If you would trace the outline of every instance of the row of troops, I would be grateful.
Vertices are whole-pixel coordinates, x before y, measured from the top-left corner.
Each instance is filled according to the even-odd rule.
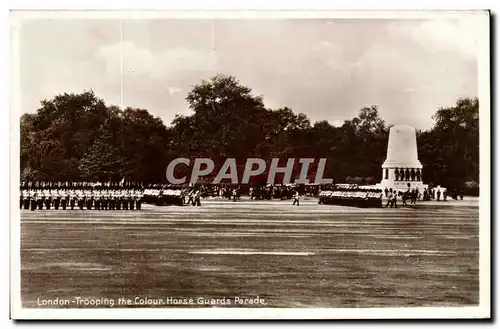
[[[20,199],[20,209],[32,210],[33,211],[37,209],[41,210],[44,209],[50,210],[52,207],[57,210],[61,208],[64,210],[68,209],[92,210],[90,209],[101,210],[140,210],[144,193],[140,189],[104,190],[85,190],[73,189],[69,190],[59,189],[51,190],[53,189],[28,189],[26,190],[21,190]]]

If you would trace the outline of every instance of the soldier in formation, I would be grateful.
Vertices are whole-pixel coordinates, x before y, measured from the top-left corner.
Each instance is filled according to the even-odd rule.
[[[82,185],[84,184],[61,183],[55,184],[34,182],[29,184],[25,183],[21,185],[20,202],[20,209],[31,210],[53,209],[58,210],[74,209],[85,210],[141,210],[143,195],[143,190],[141,186],[93,186],[90,184]]]

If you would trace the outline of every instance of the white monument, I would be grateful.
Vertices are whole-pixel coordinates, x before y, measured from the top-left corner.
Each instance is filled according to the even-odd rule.
[[[418,158],[416,135],[415,128],[407,125],[398,125],[390,128],[388,145],[387,150],[387,157],[385,161],[382,165],[382,181],[377,186],[382,189],[386,188],[401,191],[405,191],[409,188],[418,188],[421,193],[428,186],[422,182],[423,172],[423,167]]]

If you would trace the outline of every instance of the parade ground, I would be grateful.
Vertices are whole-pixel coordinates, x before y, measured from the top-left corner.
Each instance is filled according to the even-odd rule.
[[[293,201],[203,200],[201,207],[158,206],[146,205],[139,211],[21,210],[21,296],[24,307],[43,307],[43,301],[78,297],[93,300],[128,298],[135,301],[160,300],[164,303],[149,306],[167,307],[184,306],[175,303],[190,298],[203,301],[192,306],[205,306],[212,299],[232,299],[230,306],[219,301],[218,307],[317,307],[452,306],[477,304],[479,299],[479,249],[478,200],[467,198],[460,201],[422,202],[413,207],[365,209],[317,204],[317,199],[301,200],[300,207],[292,206]],[[234,305],[234,297],[264,300],[259,305]],[[63,307],[96,307],[89,303],[77,305],[73,303]],[[142,306],[134,302],[133,308]]]

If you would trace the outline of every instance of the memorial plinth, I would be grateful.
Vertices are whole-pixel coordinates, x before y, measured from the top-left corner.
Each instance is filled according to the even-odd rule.
[[[409,188],[417,188],[421,191],[428,187],[423,182],[423,167],[418,158],[416,135],[415,128],[407,125],[398,125],[390,128],[387,150],[387,156],[385,161],[382,165],[382,181],[377,186],[383,189],[390,188],[400,191],[405,191]]]

